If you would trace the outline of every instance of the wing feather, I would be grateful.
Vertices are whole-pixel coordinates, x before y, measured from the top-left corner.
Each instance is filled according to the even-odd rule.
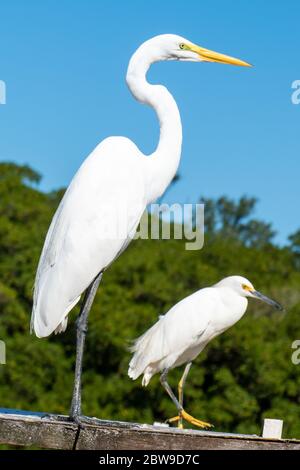
[[[146,207],[144,168],[144,157],[135,145],[128,138],[114,137],[102,142],[84,162],[71,182],[54,216],[48,231],[38,266],[34,289],[34,299],[31,326],[38,337],[48,336],[56,329],[60,330],[60,324],[65,322],[67,314],[76,304],[82,294],[99,272],[103,271],[127,246],[134,234],[140,218]]]
[[[152,375],[159,371],[173,367],[178,364],[176,362],[186,351],[197,347],[209,324],[211,316],[215,306],[215,300],[211,294],[212,290],[208,288],[197,292],[185,298],[169,310],[166,315],[160,317],[158,321],[143,335],[136,340],[131,350],[134,354],[129,366],[128,374],[134,380],[144,373],[145,375],[143,382],[146,386]],[[202,308],[198,307],[202,304]]]

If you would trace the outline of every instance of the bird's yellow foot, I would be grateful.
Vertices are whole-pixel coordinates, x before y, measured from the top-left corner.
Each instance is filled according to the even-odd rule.
[[[182,419],[194,425],[195,426],[206,429],[214,427],[213,426],[213,425],[209,423],[199,420],[195,418],[189,414],[184,410],[182,410],[179,414],[179,415],[169,419],[166,421],[169,423],[179,422],[179,428],[183,428],[182,422],[179,421]]]

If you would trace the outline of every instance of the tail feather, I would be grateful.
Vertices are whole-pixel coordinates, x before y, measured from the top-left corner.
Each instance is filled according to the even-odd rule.
[[[34,305],[31,319],[30,332],[36,334],[36,336],[40,338],[48,336],[53,332],[56,334],[61,333],[65,331],[67,326],[67,316],[70,311],[80,300],[80,296],[79,296],[65,308],[62,315],[60,319],[55,321],[51,317],[46,325],[45,321],[45,317],[43,314],[44,309],[38,304]]]
[[[153,374],[157,371],[154,366],[157,361],[162,358],[163,334],[163,330],[161,327],[161,323],[164,317],[160,317],[159,321],[154,324],[148,331],[138,338],[135,341],[133,345],[130,349],[134,354],[130,362],[128,372],[129,377],[135,380],[142,374],[144,374],[142,385],[147,386]]]
[[[67,315],[57,327],[54,331],[55,336],[57,334],[59,334],[65,332],[65,331],[67,327],[68,319]]]

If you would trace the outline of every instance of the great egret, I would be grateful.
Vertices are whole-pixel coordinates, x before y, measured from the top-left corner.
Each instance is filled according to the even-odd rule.
[[[132,348],[133,356],[129,365],[128,376],[135,380],[143,373],[142,385],[147,386],[152,376],[158,372],[162,372],[160,379],[162,385],[171,398],[177,409],[179,415],[167,421],[172,422],[178,421],[178,426],[182,428],[183,419],[196,426],[204,428],[211,427],[209,423],[196,419],[185,411],[183,407],[183,391],[186,379],[193,361],[212,339],[225,331],[237,322],[245,314],[248,304],[247,297],[259,299],[282,311],[282,306],[254,289],[250,281],[240,276],[231,276],[222,280],[213,286],[202,289],[183,299],[174,306],[163,316],[144,334],[136,340]],[[178,385],[178,400],[167,382],[167,375],[170,369],[183,365],[186,364],[183,375]]]
[[[75,379],[71,410],[71,417],[78,421],[81,411],[81,379],[83,351],[87,326],[87,318],[103,272],[127,247],[134,235],[142,214],[149,203],[161,196],[176,173],[181,153],[182,132],[179,112],[175,101],[166,88],[160,85],[152,85],[147,82],[146,75],[150,65],[156,61],[169,60],[218,62],[244,66],[249,66],[246,62],[202,48],[179,36],[168,34],[154,37],[142,44],[132,56],[128,67],[126,79],[130,91],[137,100],[154,108],[160,123],[160,137],[158,145],[154,153],[148,157],[143,154],[132,141],[124,137],[110,137],[101,142],[83,163],[70,184],[54,216],[45,240],[36,275],[31,328],[38,337],[46,337],[53,332],[60,333],[66,330],[68,313],[78,302],[83,292],[86,291],[77,325],[77,341]]]

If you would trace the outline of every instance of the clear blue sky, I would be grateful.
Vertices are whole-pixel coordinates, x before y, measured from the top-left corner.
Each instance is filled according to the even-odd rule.
[[[82,161],[97,144],[107,135],[125,135],[133,139],[145,153],[150,153],[157,145],[158,125],[153,111],[135,102],[127,90],[124,77],[130,55],[140,43],[152,36],[163,33],[177,33],[203,46],[239,57],[254,64],[254,69],[237,68],[218,64],[162,63],[154,65],[149,74],[149,80],[166,84],[178,102],[184,126],[184,142],[180,173],[183,179],[167,195],[168,202],[196,202],[199,196],[216,197],[223,194],[236,198],[243,194],[254,195],[260,199],[256,216],[272,222],[279,233],[277,240],[283,242],[288,234],[300,228],[299,204],[300,194],[300,107],[291,104],[291,83],[300,77],[300,2],[296,0],[191,0],[187,2],[172,0],[157,1],[112,0],[2,0],[0,10],[1,19],[0,38],[0,78],[7,84],[7,105],[0,105],[0,159],[30,164],[43,175],[42,189],[47,190],[67,185]]]

